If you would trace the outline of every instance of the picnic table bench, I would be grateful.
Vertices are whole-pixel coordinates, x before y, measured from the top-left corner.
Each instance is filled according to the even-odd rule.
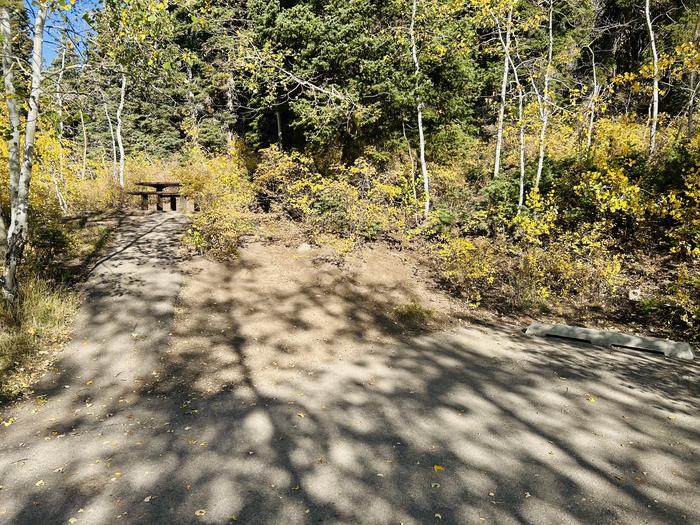
[[[149,195],[156,195],[156,210],[163,211],[163,203],[164,199],[169,199],[170,210],[177,211],[177,198],[184,198],[179,189],[182,183],[176,182],[150,181],[148,182],[137,182],[135,186],[141,186],[153,189],[128,192],[129,195],[136,195],[141,196],[141,210],[148,210]],[[167,188],[176,188],[173,190],[167,190]]]

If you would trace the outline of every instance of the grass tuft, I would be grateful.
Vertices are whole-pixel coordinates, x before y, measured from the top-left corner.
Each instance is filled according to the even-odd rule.
[[[52,285],[36,277],[25,276],[21,290],[15,319],[6,302],[0,302],[0,403],[14,399],[27,392],[31,386],[49,366],[57,350],[66,343],[70,335],[72,317],[77,308],[78,302],[77,294],[65,288]]]

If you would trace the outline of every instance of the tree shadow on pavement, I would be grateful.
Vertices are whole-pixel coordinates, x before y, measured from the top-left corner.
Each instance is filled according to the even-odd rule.
[[[66,362],[59,377],[80,377],[81,389],[63,388],[61,379],[47,392],[32,426],[4,437],[0,465],[5,503],[0,505],[0,519],[13,523],[64,523],[73,518],[87,522],[168,523],[441,523],[641,523],[700,522],[698,483],[697,365],[666,360],[662,357],[531,338],[511,327],[469,327],[417,336],[399,323],[392,312],[414,296],[410,287],[370,286],[335,269],[319,268],[313,281],[271,273],[273,264],[244,260],[229,266],[196,265],[178,305],[177,324],[169,326],[172,313],[153,300],[152,274],[131,276],[144,282],[103,289],[103,299],[92,302],[86,323],[99,327],[98,346],[90,355],[91,377],[82,361]],[[114,343],[128,333],[135,350],[115,364]],[[122,300],[123,316],[105,318],[105,301]],[[152,329],[141,332],[133,325],[148,318]]]

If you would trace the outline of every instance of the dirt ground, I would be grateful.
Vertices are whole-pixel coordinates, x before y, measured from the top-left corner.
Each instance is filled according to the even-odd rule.
[[[273,223],[247,241],[235,263],[218,263],[202,257],[194,257],[186,268],[187,282],[178,299],[171,351],[187,360],[192,349],[201,349],[212,369],[201,376],[207,384],[202,386],[208,393],[241,378],[229,376],[232,359],[229,336],[248,342],[245,351],[249,367],[271,378],[277,370],[302,364],[309,366],[361,357],[376,348],[413,335],[457,325],[463,306],[432,286],[412,254],[377,245],[363,248],[347,256],[339,256],[332,248],[310,245],[294,226],[288,223]],[[221,331],[220,341],[212,344],[211,327]]]

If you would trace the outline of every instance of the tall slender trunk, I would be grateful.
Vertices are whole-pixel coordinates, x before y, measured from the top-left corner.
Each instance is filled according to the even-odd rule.
[[[280,149],[284,148],[283,147],[283,138],[282,123],[281,114],[278,108],[275,111],[277,128],[278,142]]]
[[[411,166],[411,184],[412,192],[414,203],[418,203],[418,196],[416,182],[416,169],[414,157],[412,148],[406,132],[406,127],[405,123],[402,123],[403,136],[407,146],[407,149]],[[414,211],[414,219],[417,225],[419,221],[417,211]]]
[[[496,178],[500,171],[501,154],[503,139],[503,132],[507,92],[509,69],[509,53],[511,37],[512,15],[513,11],[511,7],[508,13],[507,24],[505,34],[505,40],[501,35],[500,23],[498,26],[499,37],[504,50],[504,54],[503,71],[500,98],[499,114],[497,124],[497,129],[496,146],[493,177]]]
[[[430,201],[430,182],[425,153],[425,138],[423,124],[423,104],[418,93],[419,82],[420,78],[420,63],[418,58],[417,45],[415,35],[415,28],[418,0],[413,0],[411,21],[410,28],[410,35],[412,50],[412,55],[415,67],[416,100],[417,120],[419,135],[419,156],[423,181],[424,195],[424,216],[427,218],[429,214],[431,202]]]
[[[4,297],[12,303],[17,295],[16,271],[22,257],[25,244],[28,236],[29,192],[33,166],[34,145],[39,113],[39,100],[41,88],[44,28],[48,3],[43,1],[38,4],[34,22],[34,28],[31,65],[31,83],[26,122],[22,163],[17,182],[12,212],[12,220],[8,230],[8,247],[6,255],[2,287]],[[11,85],[7,96],[13,131],[11,143],[18,139],[19,129],[19,115],[16,103],[10,103],[10,98],[14,98],[14,91],[11,58],[11,36],[10,16],[6,8],[2,8],[2,30],[4,38],[3,68],[5,73],[6,88]],[[18,157],[18,151],[12,153]],[[10,167],[11,171],[17,167]]]
[[[122,189],[124,188],[125,184],[124,176],[125,158],[124,147],[122,133],[122,115],[124,107],[127,81],[125,73],[122,70],[121,75],[120,101],[116,113],[117,126],[116,129],[116,136],[119,152],[119,183]]]
[[[59,168],[57,174],[52,173],[52,177],[58,180],[54,184],[58,201],[64,211],[65,201],[61,193],[60,184],[63,179],[64,166],[65,162],[63,147],[64,130],[63,109],[63,104],[62,81],[65,69],[65,64],[66,50],[65,43],[62,35],[61,42],[62,49],[61,58],[61,64],[58,76],[56,82],[56,90],[55,94],[58,111],[58,132],[59,154]]]
[[[600,91],[600,87],[598,83],[596,65],[595,54],[591,46],[589,44],[588,48],[591,54],[592,59],[593,89],[589,106],[589,118],[587,130],[587,154],[589,154],[592,146],[593,135],[597,101]]]
[[[59,178],[54,167],[50,168],[52,182],[54,186],[54,189],[59,206],[63,212],[67,211],[68,207],[67,203],[63,195],[61,190]],[[61,169],[59,163],[59,170]]]
[[[113,169],[112,168],[113,175],[116,181],[118,178],[118,170],[117,149],[114,130],[107,103],[106,97],[104,93],[105,92],[101,92],[103,101],[104,110],[110,133],[111,140],[112,158],[113,159],[112,163]]]
[[[519,188],[518,215],[524,205],[525,193],[526,162],[525,155],[525,140],[526,124],[524,118],[524,93],[523,88],[520,84],[518,87],[518,108],[519,130],[519,163],[520,167]]]
[[[8,113],[11,132],[8,142],[8,158],[10,201],[10,225],[14,221],[20,172],[20,126],[19,107],[16,97],[16,91],[14,85],[14,77],[12,57],[12,39],[10,10],[6,7],[0,7],[0,30],[2,34],[2,60],[5,88],[5,98],[8,109]],[[3,229],[0,233],[1,250],[4,257],[7,252],[8,231],[2,213],[0,213],[0,225]]]
[[[690,78],[690,85],[691,93],[688,108],[688,136],[691,137],[695,134],[694,123],[694,115],[698,90],[700,87],[700,82],[698,82],[698,76],[696,70],[693,68]],[[694,37],[695,42],[700,42],[700,1],[697,1],[698,8]]]
[[[525,150],[525,145],[526,123],[524,115],[524,109],[525,93],[524,88],[520,81],[517,68],[513,60],[510,52],[508,49],[506,56],[509,62],[513,72],[514,79],[516,83],[518,95],[518,114],[519,136],[519,166],[520,170],[519,183],[519,190],[518,209],[517,214],[520,214],[524,205],[525,195],[526,161]]]
[[[548,32],[548,49],[547,60],[541,104],[540,112],[542,120],[539,137],[539,150],[537,170],[535,180],[534,187],[538,188],[540,183],[543,167],[546,149],[546,134],[548,125],[549,113],[549,94],[552,71],[553,41],[553,10],[554,0],[549,0],[549,7]]]
[[[79,114],[80,118],[83,141],[82,163],[81,172],[81,178],[84,179],[86,178],[87,161],[87,155],[88,143],[83,111],[82,108],[82,102],[79,110]]]
[[[653,65],[653,86],[651,106],[650,117],[650,138],[649,149],[651,155],[655,152],[656,146],[659,106],[659,76],[658,55],[656,45],[656,40],[651,18],[650,5],[650,0],[645,0],[645,16],[651,44]]]

